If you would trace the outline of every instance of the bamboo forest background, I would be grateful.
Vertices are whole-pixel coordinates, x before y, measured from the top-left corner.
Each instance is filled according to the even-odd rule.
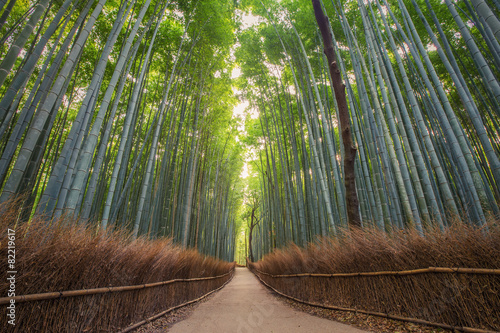
[[[355,173],[363,227],[389,231],[394,228],[416,228],[422,235],[430,228],[444,228],[457,221],[481,226],[492,216],[498,216],[500,170],[499,93],[499,5],[497,1],[375,1],[323,1],[336,43],[337,58],[345,81],[357,154]],[[255,173],[255,196],[259,198],[260,221],[254,232],[256,258],[291,241],[303,246],[318,236],[336,234],[347,227],[345,192],[343,181],[341,137],[338,132],[337,113],[327,64],[310,1],[267,1],[248,4],[263,20],[260,25],[241,33],[237,59],[244,59],[241,64],[245,79],[241,81],[242,90],[260,116],[247,123],[249,143],[254,146],[255,160],[251,165]]]
[[[48,223],[63,215],[97,228],[127,228],[132,236],[158,237],[169,236],[182,245],[230,261],[249,235],[248,225],[253,225],[253,247],[255,259],[290,242],[303,246],[321,236],[338,234],[347,224],[341,141],[328,69],[310,0],[256,1],[167,1],[59,0],[1,1],[0,34],[0,161],[1,203],[22,197],[21,221],[27,221],[34,214],[45,214]],[[351,1],[326,0],[322,3],[330,21],[350,109],[353,138],[357,148],[356,182],[363,228],[375,227],[389,232],[393,228],[415,228],[424,235],[428,228],[445,228],[452,223],[485,224],[490,217],[500,215],[500,83],[500,5],[497,0],[436,1],[432,0],[395,0]],[[247,112],[233,115],[233,109],[245,101]],[[257,24],[241,24],[244,17],[256,20]],[[242,169],[248,169],[249,176],[242,177]]]
[[[229,260],[233,257],[236,201],[234,195],[235,180],[242,163],[238,158],[241,147],[235,140],[232,107],[237,101],[232,94],[226,63],[234,36],[235,22],[232,16],[233,8],[231,2],[113,1],[42,1],[37,2],[17,1],[8,19],[2,27],[4,41],[2,50],[1,151],[0,174],[2,185],[1,202],[23,194],[25,219],[35,212],[46,214],[49,220],[65,214],[107,228],[128,227],[133,236],[144,235],[151,237],[171,236],[184,246],[199,248],[201,252]]]

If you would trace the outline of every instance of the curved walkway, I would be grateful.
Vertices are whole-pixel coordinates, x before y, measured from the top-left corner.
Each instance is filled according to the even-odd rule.
[[[175,333],[201,332],[242,333],[281,332],[285,333],[306,332],[310,333],[317,332],[327,332],[360,333],[365,331],[343,324],[314,316],[290,308],[278,301],[257,279],[247,268],[236,268],[235,276],[231,282],[208,301],[199,305],[191,316],[173,326],[169,331]]]

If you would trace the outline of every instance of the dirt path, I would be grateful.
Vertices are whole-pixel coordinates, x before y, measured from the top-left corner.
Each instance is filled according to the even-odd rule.
[[[175,333],[200,332],[219,332],[223,333],[230,332],[242,333],[261,332],[285,333],[306,332],[336,332],[349,333],[366,332],[347,325],[313,316],[303,312],[295,310],[280,303],[257,279],[247,268],[237,268],[233,280],[210,300],[199,305],[192,315],[185,320],[175,324],[169,331]]]

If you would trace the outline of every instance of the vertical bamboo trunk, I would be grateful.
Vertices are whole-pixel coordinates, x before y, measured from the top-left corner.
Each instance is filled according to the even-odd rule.
[[[52,112],[58,112],[52,108],[57,105],[57,101],[67,79],[71,77],[75,69],[82,50],[93,26],[105,4],[107,0],[101,0],[94,9],[89,19],[82,30],[75,44],[65,62],[47,97],[40,107],[29,129],[20,151],[19,156],[9,177],[6,182],[4,189],[0,197],[0,202],[4,202],[16,194],[19,194],[20,184],[36,145],[41,136],[48,135],[47,130],[44,130],[45,125],[50,118]]]
[[[17,58],[34,29],[40,18],[51,2],[48,0],[44,0],[39,2],[36,6],[34,11],[26,25],[12,45],[0,65],[0,86],[2,85],[9,74]],[[0,119],[4,119],[2,115],[0,115]]]
[[[3,12],[1,17],[0,18],[0,29],[2,28],[6,21],[10,13],[16,2],[16,0],[10,0],[7,6]],[[6,0],[2,0],[1,2],[0,0],[0,11],[3,9],[7,1]]]

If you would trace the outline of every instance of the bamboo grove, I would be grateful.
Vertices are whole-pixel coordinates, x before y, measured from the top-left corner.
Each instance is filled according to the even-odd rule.
[[[133,237],[144,236],[152,238],[168,236],[184,246],[197,248],[200,252],[231,261],[236,234],[235,219],[239,197],[234,190],[242,164],[238,157],[242,148],[235,138],[235,125],[232,110],[237,100],[232,94],[228,64],[236,26],[233,1],[106,0],[62,0],[16,1],[1,1],[0,94],[0,163],[1,203],[19,196],[23,198],[20,221],[27,220],[34,214],[45,214],[48,223],[63,215],[99,228],[128,228]]]
[[[458,222],[483,226],[490,217],[499,215],[500,155],[500,43],[499,5],[497,1],[469,0],[460,1],[402,0],[345,1],[323,0],[321,5],[329,20],[341,74],[344,80],[349,106],[352,136],[357,151],[354,171],[362,225],[388,231],[392,229],[415,228],[422,235],[429,228],[444,228]],[[240,46],[237,52],[244,78],[240,84],[257,117],[247,118],[248,144],[256,155],[251,164],[254,176],[253,187],[260,197],[260,222],[254,230],[254,251],[256,258],[290,242],[304,246],[318,235],[332,235],[347,227],[345,175],[341,161],[345,158],[339,126],[337,107],[321,36],[316,24],[311,1],[246,1],[246,6],[261,17],[260,23],[239,35]]]
[[[414,228],[423,235],[429,227],[445,228],[458,221],[473,225],[484,225],[491,216],[500,216],[500,37],[499,4],[497,0],[332,0],[314,1],[326,14],[336,53],[335,64],[328,63],[311,0],[256,1],[162,0],[44,0],[32,1],[0,0],[0,202],[23,198],[19,221],[29,221],[34,214],[43,214],[48,224],[64,215],[98,230],[125,228],[134,237],[171,237],[180,244],[226,260],[232,260],[243,218],[251,217],[254,259],[290,242],[304,246],[319,236],[335,235],[348,226],[348,197],[343,160],[354,152],[355,185],[362,227],[373,227],[383,230]],[[339,69],[347,97],[352,144],[347,155],[329,68]],[[232,110],[243,99],[249,102],[244,134],[239,132],[240,122]],[[261,21],[248,27],[240,22],[243,12],[251,13]],[[247,155],[251,177],[243,181],[240,176]],[[240,66],[242,75],[233,80],[233,66]]]

